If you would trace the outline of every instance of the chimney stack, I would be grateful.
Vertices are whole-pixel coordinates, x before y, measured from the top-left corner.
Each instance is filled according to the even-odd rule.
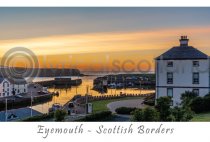
[[[180,42],[180,46],[188,46],[188,42],[190,40],[186,37],[188,36],[181,36]]]

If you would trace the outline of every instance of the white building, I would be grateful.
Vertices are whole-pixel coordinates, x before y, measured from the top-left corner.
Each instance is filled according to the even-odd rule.
[[[12,83],[12,82],[5,78],[0,78],[0,97],[6,97],[10,96],[15,95],[23,94],[28,92],[28,86],[26,81],[22,81],[21,83],[17,84]]]
[[[181,100],[180,101],[181,94],[185,92],[186,91],[192,91],[196,93],[200,96],[204,96],[209,93],[210,81],[209,76],[210,78],[209,69],[209,57],[205,54],[202,52],[191,46],[188,46],[188,43],[189,39],[185,36],[181,36],[180,42],[180,46],[177,46],[172,48],[161,55],[155,59],[156,63],[156,99],[163,96],[171,96],[172,98],[172,102],[173,106],[178,105],[180,104]]]

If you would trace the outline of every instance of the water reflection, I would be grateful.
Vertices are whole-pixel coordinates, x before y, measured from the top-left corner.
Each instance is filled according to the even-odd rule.
[[[137,94],[142,94],[151,93],[155,91],[153,90],[139,90],[138,88],[128,89],[118,89],[120,90],[112,89],[108,89],[108,92],[104,94],[101,94],[96,91],[90,89],[93,87],[93,80],[98,76],[84,76],[86,77],[81,77],[82,81],[82,83],[81,85],[76,87],[76,86],[64,88],[58,88],[52,87],[54,88],[50,88],[47,90],[54,92],[58,91],[59,92],[59,96],[54,96],[52,100],[52,101],[42,104],[34,106],[32,108],[43,113],[47,113],[49,108],[55,103],[59,103],[62,105],[63,105],[69,101],[75,94],[85,95],[87,86],[89,86],[89,94],[94,96],[107,95],[111,95],[120,94],[120,92],[124,93]],[[55,78],[38,78],[34,81],[50,80],[52,80]],[[72,77],[72,79],[76,79],[78,77]]]

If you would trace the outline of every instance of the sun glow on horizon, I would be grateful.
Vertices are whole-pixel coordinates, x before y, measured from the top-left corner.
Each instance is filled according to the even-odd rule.
[[[47,58],[47,64],[55,65],[62,62],[66,62],[66,65],[69,66],[77,65],[78,69],[87,70],[86,68],[91,65],[92,67],[100,70],[102,68],[112,68],[113,61],[117,60],[121,62],[129,60],[133,61],[136,66],[139,59],[146,60],[151,63],[153,62],[153,59],[164,51],[170,48],[179,44],[178,40],[180,35],[188,35],[190,39],[190,45],[200,49],[208,54],[210,53],[208,49],[209,49],[210,42],[208,38],[210,35],[210,26],[206,27],[193,27],[185,28],[163,29],[151,30],[147,31],[123,32],[111,32],[95,33],[83,34],[61,35],[56,35],[43,37],[31,38],[20,39],[6,40],[0,40],[0,49],[1,51],[0,56],[2,57],[6,51],[14,47],[25,47],[33,51],[37,56],[42,67],[44,63],[43,57]]]

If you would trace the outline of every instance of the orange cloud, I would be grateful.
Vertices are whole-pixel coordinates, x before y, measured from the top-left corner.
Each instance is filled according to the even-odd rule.
[[[50,63],[61,62],[64,60],[71,60],[71,65],[76,64],[81,68],[85,68],[88,64],[102,68],[101,66],[107,62],[106,59],[107,53],[110,57],[111,62],[115,59],[120,60],[125,60],[125,57],[132,60],[138,60],[139,58],[146,59],[150,62],[152,62],[153,58],[169,48],[170,48],[179,44],[178,41],[180,35],[188,35],[190,39],[190,44],[198,48],[199,48],[205,52],[209,53],[208,46],[210,42],[208,38],[210,35],[210,26],[206,27],[193,27],[185,28],[163,29],[145,31],[125,32],[118,32],[96,33],[85,34],[69,35],[56,35],[52,36],[23,39],[4,40],[0,40],[0,49],[1,51],[0,56],[2,57],[5,52],[9,49],[19,46],[26,47],[32,50],[40,59],[43,62],[40,56],[47,55],[56,55],[56,59],[48,59]],[[99,64],[92,62],[96,60],[99,62],[100,67],[97,65]],[[68,59],[70,55],[75,59]],[[107,67],[112,68],[111,63]],[[69,56],[62,57],[64,54]],[[79,63],[78,60],[84,60]],[[139,53],[134,55],[131,53]],[[117,55],[113,53],[118,53]]]

